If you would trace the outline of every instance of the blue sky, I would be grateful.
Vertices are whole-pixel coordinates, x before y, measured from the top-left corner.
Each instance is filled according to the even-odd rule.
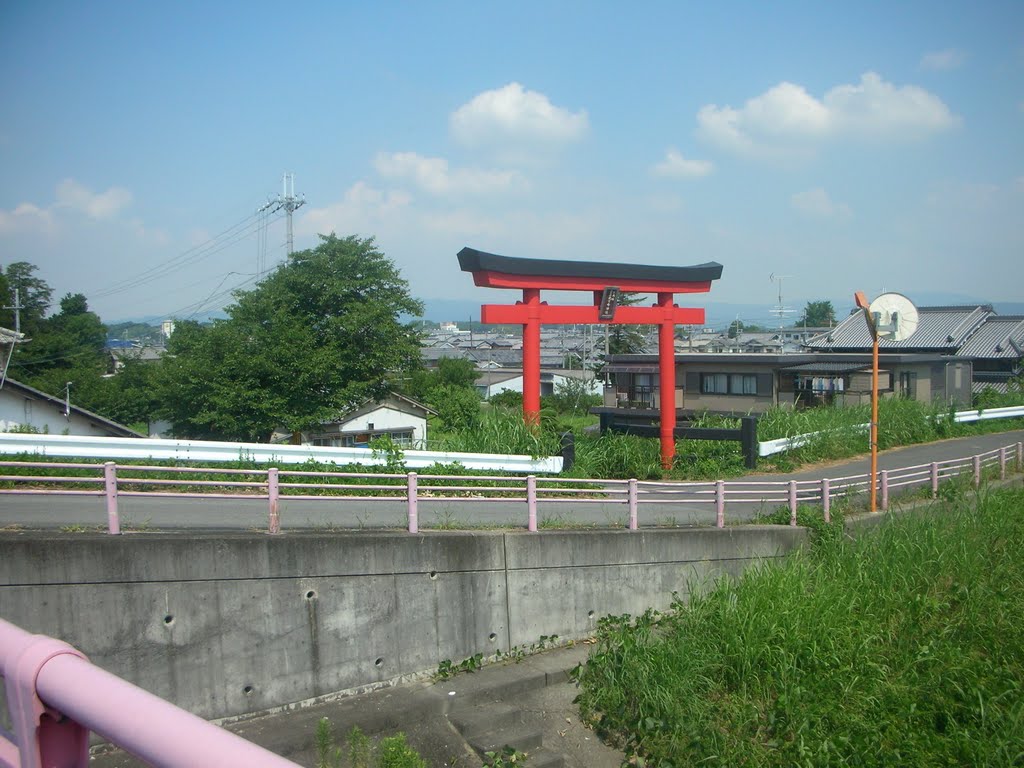
[[[768,275],[783,275],[785,304],[827,297],[847,305],[854,291],[898,290],[922,301],[950,296],[996,301],[1024,301],[1024,3],[539,3],[224,3],[12,2],[0,3],[0,265],[21,259],[35,263],[57,294],[82,291],[104,319],[186,317],[225,305],[230,287],[251,285],[262,252],[270,266],[284,259],[284,221],[271,222],[263,239],[255,210],[281,189],[281,173],[289,170],[307,201],[295,214],[296,248],[312,247],[319,231],[373,236],[422,298],[502,302],[514,297],[473,287],[454,256],[465,245],[506,255],[680,265],[716,260],[726,267],[707,300],[772,306],[778,289]]]

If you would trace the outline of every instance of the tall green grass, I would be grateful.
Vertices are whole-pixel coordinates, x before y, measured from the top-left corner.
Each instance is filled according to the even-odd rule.
[[[604,619],[591,657],[579,672],[581,709],[600,731],[652,765],[773,766],[1021,765],[1024,760],[1024,561],[1019,554],[1024,535],[1024,490],[1003,490],[984,497],[973,506],[963,502],[893,521],[853,542],[837,532],[821,536],[815,546],[774,565],[761,566],[731,584],[722,582],[686,606],[676,603],[668,613]]]
[[[816,433],[807,444],[761,461],[766,467],[787,470],[801,464],[844,458],[869,451],[868,430],[861,426],[870,422],[870,405],[823,407],[796,411],[788,408],[773,408],[758,418],[758,440],[765,441],[805,434]],[[883,450],[894,447],[970,435],[1021,429],[1024,419],[1003,419],[962,423],[954,423],[952,408],[900,398],[882,399],[879,404],[879,448]]]

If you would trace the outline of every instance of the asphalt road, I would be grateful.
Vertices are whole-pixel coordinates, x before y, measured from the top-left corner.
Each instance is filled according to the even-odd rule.
[[[182,499],[121,496],[118,503],[123,530],[245,530],[264,531],[267,527],[267,501],[258,499]],[[281,529],[315,529],[406,528],[407,520],[404,500],[289,500],[284,497],[280,507]],[[0,495],[0,529],[100,528],[106,525],[105,500],[98,497]],[[453,529],[502,526],[527,526],[527,507],[524,500],[481,502],[421,497],[418,504],[421,529]],[[893,449],[879,454],[879,470],[966,457],[1024,440],[1024,429]],[[640,525],[714,525],[715,517],[713,498],[683,488],[661,490],[648,496],[659,503],[640,503]],[[575,525],[624,526],[628,520],[625,501],[588,501],[560,499],[540,502],[538,516],[541,526],[566,527]],[[870,460],[865,456],[782,475],[752,475],[736,480],[763,483],[831,478],[868,473]],[[727,504],[726,519],[732,522],[750,520],[763,506],[754,504]],[[757,486],[751,486],[753,500],[758,498]]]

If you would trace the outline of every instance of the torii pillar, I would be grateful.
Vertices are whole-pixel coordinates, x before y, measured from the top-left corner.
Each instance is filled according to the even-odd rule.
[[[513,305],[482,305],[480,322],[496,324],[520,324],[523,328],[523,407],[525,423],[537,425],[540,417],[540,329],[542,324],[651,324],[659,326],[660,436],[662,467],[671,468],[675,451],[674,431],[676,422],[674,330],[676,324],[704,324],[705,313],[703,308],[679,308],[674,303],[674,294],[709,292],[712,280],[720,279],[723,266],[715,262],[683,267],[646,266],[633,264],[514,258],[487,253],[466,247],[458,253],[461,270],[472,273],[476,286],[522,290],[523,300]],[[541,301],[540,292],[544,290],[592,291],[594,305],[570,306],[553,306]],[[619,291],[657,294],[657,302],[652,307],[618,306]]]

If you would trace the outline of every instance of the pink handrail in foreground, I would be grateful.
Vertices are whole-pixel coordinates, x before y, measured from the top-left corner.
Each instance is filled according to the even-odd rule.
[[[58,639],[32,634],[0,618],[0,672],[3,676],[12,733],[0,732],[0,766],[7,768],[88,768],[88,735],[90,730],[157,768],[193,768],[204,765],[215,765],[219,768],[295,768],[296,764],[192,714],[92,664],[82,653]]]

